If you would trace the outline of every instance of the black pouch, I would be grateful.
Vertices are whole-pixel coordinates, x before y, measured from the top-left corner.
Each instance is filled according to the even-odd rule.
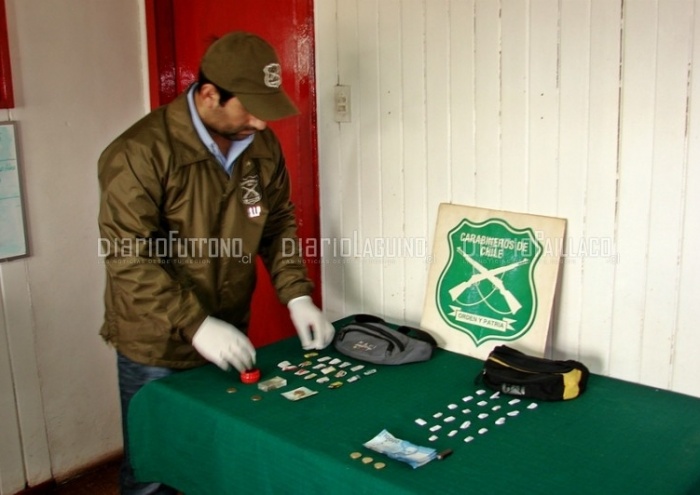
[[[569,400],[580,396],[586,389],[590,373],[586,366],[579,362],[571,360],[559,361],[529,356],[517,350],[501,344],[493,349],[484,363],[483,371],[477,376],[476,382],[482,382],[491,389],[510,395],[521,396],[550,401]]]
[[[387,323],[381,318],[371,315],[359,314],[351,316],[354,320],[337,330],[333,343],[335,348],[343,354],[355,359],[377,364],[392,365],[397,365],[430,360],[437,344],[435,340],[429,333],[412,327],[391,325]]]

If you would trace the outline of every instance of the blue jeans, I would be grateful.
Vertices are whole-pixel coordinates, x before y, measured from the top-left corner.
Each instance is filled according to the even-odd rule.
[[[160,483],[141,483],[136,481],[130,461],[128,436],[127,415],[130,401],[134,394],[143,386],[151,381],[168,376],[177,371],[167,368],[148,366],[133,362],[121,354],[117,353],[118,375],[121,404],[124,450],[124,456],[120,473],[120,479],[121,495],[177,495],[178,491]]]

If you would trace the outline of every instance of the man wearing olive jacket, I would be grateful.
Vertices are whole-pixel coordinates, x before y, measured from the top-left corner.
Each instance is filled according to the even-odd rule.
[[[255,364],[255,350],[245,334],[255,282],[255,255],[261,256],[281,302],[287,305],[304,349],[322,349],[332,341],[333,327],[309,298],[313,288],[298,252],[289,246],[298,246],[289,179],[279,141],[265,123],[296,114],[297,110],[281,88],[281,69],[275,52],[267,42],[249,33],[235,32],[221,37],[207,50],[201,62],[199,81],[173,102],[150,113],[118,137],[102,154],[98,163],[101,197],[99,217],[100,243],[106,262],[105,320],[100,335],[117,350],[125,452],[121,476],[122,494],[173,494],[177,491],[163,485],[136,483],[129,460],[126,420],[130,398],[145,382],[211,361],[223,369],[249,370]]]

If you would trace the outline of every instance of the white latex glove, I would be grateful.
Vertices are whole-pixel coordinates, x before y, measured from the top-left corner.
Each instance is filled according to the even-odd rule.
[[[234,326],[219,319],[209,316],[204,321],[194,335],[191,343],[199,353],[206,359],[227,371],[233,365],[239,372],[252,368],[255,363],[255,349],[245,334]]]
[[[334,329],[332,325],[314,304],[310,296],[302,296],[291,300],[288,304],[291,319],[298,333],[301,343],[303,349],[322,349],[328,346],[334,338]]]

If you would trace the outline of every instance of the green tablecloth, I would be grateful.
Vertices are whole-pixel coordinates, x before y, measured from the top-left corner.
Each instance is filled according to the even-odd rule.
[[[133,399],[129,416],[132,458],[139,479],[162,481],[189,495],[258,494],[366,494],[465,493],[499,495],[700,494],[700,399],[594,375],[586,393],[573,401],[550,403],[540,401],[535,409],[526,408],[532,401],[526,399],[511,405],[512,396],[492,397],[492,390],[478,396],[474,380],[483,362],[439,349],[430,362],[392,367],[375,367],[368,364],[359,372],[361,379],[333,389],[276,367],[283,359],[298,364],[305,360],[295,337],[257,350],[263,379],[278,375],[287,379],[289,385],[276,391],[260,392],[255,385],[242,385],[236,374],[223,372],[212,365],[180,373],[145,386]],[[414,469],[361,446],[384,428],[399,438],[438,449],[453,448],[453,456]],[[292,403],[280,393],[301,386],[318,391],[317,395]],[[349,457],[355,451],[387,464],[382,471]],[[329,348],[310,360],[325,356],[346,358]],[[361,373],[374,367],[378,372],[367,376]],[[417,417],[428,422],[424,427],[415,423]],[[439,424],[441,429],[433,433],[428,428]],[[263,400],[251,401],[252,395],[261,395]],[[503,425],[494,424],[498,418],[506,418]],[[465,429],[459,428],[469,419],[472,424]],[[475,439],[467,444],[464,439],[470,435]],[[234,385],[237,393],[226,393]],[[518,416],[507,415],[517,409]]]

